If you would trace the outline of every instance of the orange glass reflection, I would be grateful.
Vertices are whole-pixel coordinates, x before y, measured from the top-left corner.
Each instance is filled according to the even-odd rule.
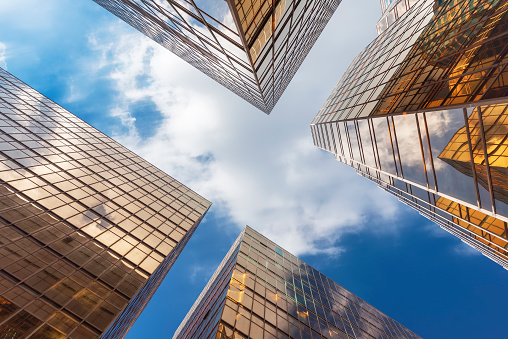
[[[308,319],[309,315],[308,311],[305,312],[301,311],[297,311],[297,312],[299,319],[300,320],[304,322],[304,323],[308,323]]]
[[[7,320],[0,327],[0,333],[3,338],[24,338],[43,323],[36,317],[23,310],[6,299],[0,296],[0,322]],[[39,338],[49,338],[45,336],[39,336]],[[54,330],[55,334],[60,332]]]
[[[245,284],[245,279],[246,279],[248,275],[247,273],[243,273],[236,270],[233,273],[232,278],[241,283],[241,284]]]
[[[280,0],[274,1],[268,0],[255,2],[251,0],[236,0],[235,5],[240,21],[242,32],[249,47],[253,63],[257,59],[262,49],[270,37],[272,36],[276,26],[283,14],[286,6],[286,0]]]
[[[268,20],[265,24],[262,30],[257,34],[256,39],[252,42],[252,46],[250,48],[250,52],[253,62],[255,62],[260,54],[262,49],[273,34],[275,28],[284,12],[286,4],[286,0],[279,0],[275,8],[272,20]]]
[[[506,231],[506,226],[504,222],[498,219],[475,210],[466,207],[448,199],[441,197],[436,202],[436,207],[438,207],[454,216],[453,221],[455,224],[469,231],[471,236],[475,239],[495,250],[495,253],[505,259],[508,259],[508,243]],[[464,221],[463,219],[469,220],[469,222]]]
[[[508,92],[507,75],[501,72],[502,50],[508,43],[508,33],[506,29],[508,18],[508,3],[500,0],[449,0],[435,6],[435,13],[433,18],[419,37],[395,74],[378,97],[380,101],[370,115],[375,115],[413,111],[419,109],[477,101],[482,99],[506,96]]]
[[[487,154],[489,162],[491,179],[496,200],[502,201],[503,203],[508,204],[508,104],[481,107],[485,141],[487,146]],[[465,126],[457,131],[438,157],[462,173],[472,177],[473,175],[471,164],[469,157],[469,148]],[[478,111],[476,108],[468,119],[468,123],[470,134],[473,158],[477,180],[488,192],[489,190],[488,176],[480,131],[480,124],[478,120]]]
[[[243,300],[245,285],[244,283],[247,276],[247,274],[246,273],[242,273],[235,270],[230,281],[230,288],[228,289],[227,296],[232,300],[237,303],[241,303]]]

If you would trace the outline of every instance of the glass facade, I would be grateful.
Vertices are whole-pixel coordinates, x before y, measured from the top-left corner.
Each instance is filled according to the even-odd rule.
[[[389,8],[392,3],[397,2],[397,0],[380,0],[381,7],[382,11],[382,13],[385,13],[388,8]]]
[[[329,339],[342,338],[420,338],[420,337],[376,309],[268,239],[247,226],[240,235],[176,332],[173,339],[187,338],[242,339],[273,339],[280,338],[309,339],[325,338]]]
[[[375,182],[380,186],[500,264],[508,270],[508,196],[508,163],[505,156],[508,136],[508,91],[506,67],[508,63],[508,2],[492,0],[444,0],[440,1],[420,0],[355,59],[312,123],[311,128],[315,145],[335,154],[336,159],[356,169],[358,173]]]
[[[238,0],[214,1],[160,0],[94,0],[94,1],[229,89],[266,113],[270,113],[339,4],[340,0]]]
[[[117,338],[123,336],[146,305],[210,206],[208,201],[0,68],[0,338],[11,339],[26,338]]]
[[[508,42],[508,2],[495,0],[447,0],[438,5],[438,1],[430,0],[420,0],[415,5],[357,56],[319,112],[313,123],[359,119],[377,115],[398,114],[438,110],[475,105],[486,105],[503,103],[502,98],[508,96],[508,75],[506,49]]]
[[[382,17],[378,22],[376,26],[377,32],[379,36],[382,33],[391,25],[395,22],[406,13],[408,9],[419,1],[417,0],[381,0]]]

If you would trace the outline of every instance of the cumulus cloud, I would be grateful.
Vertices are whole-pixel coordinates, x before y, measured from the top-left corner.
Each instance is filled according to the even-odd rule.
[[[314,60],[305,63],[270,116],[266,115],[139,33],[130,31],[102,29],[94,32],[89,41],[92,48],[102,53],[101,67],[111,67],[110,77],[118,93],[116,107],[108,113],[118,118],[121,129],[115,129],[114,137],[123,144],[212,201],[217,216],[240,229],[247,224],[296,254],[319,254],[338,255],[342,250],[336,242],[344,232],[355,232],[368,227],[375,228],[379,223],[394,219],[399,204],[369,181],[355,174],[354,170],[336,162],[331,154],[320,150],[313,145],[309,124],[343,70],[362,46],[344,53],[346,60],[327,58],[328,65],[320,62],[324,51],[343,52],[336,46],[322,46],[308,57]],[[142,137],[138,129],[141,120],[150,118],[155,113],[161,121],[148,137]],[[129,109],[138,102],[152,102],[156,109],[146,117],[133,115]],[[330,68],[336,70],[337,74],[330,74]]]
[[[378,233],[381,228],[390,232],[395,230],[397,209],[401,207],[393,197],[378,189],[374,184],[355,174],[354,170],[335,161],[332,155],[313,146],[309,124],[350,62],[375,36],[375,27],[367,25],[353,34],[336,34],[350,30],[360,16],[366,22],[376,22],[380,15],[377,2],[370,0],[343,2],[269,117],[120,20],[109,21],[99,16],[95,25],[75,25],[85,32],[79,46],[84,49],[75,56],[76,71],[70,75],[67,84],[72,90],[63,102],[81,101],[86,105],[105,110],[96,113],[108,115],[104,127],[93,121],[101,129],[143,157],[212,201],[214,216],[227,227],[235,227],[237,232],[247,224],[296,254],[326,254],[337,257],[343,249],[337,245],[341,234],[368,229]],[[103,96],[109,98],[111,85],[116,93],[114,104],[107,107],[102,104],[107,101],[88,101],[87,97],[97,91],[105,91]],[[52,0],[43,8],[47,14],[45,29],[59,22],[51,14],[58,4]],[[2,5],[0,11],[6,14],[20,7]],[[27,33],[31,26],[13,25],[19,32],[24,27]],[[225,16],[224,23],[231,26],[231,18]],[[83,20],[70,14],[69,20]],[[223,13],[223,3],[215,11]],[[97,5],[95,11],[104,11]]]

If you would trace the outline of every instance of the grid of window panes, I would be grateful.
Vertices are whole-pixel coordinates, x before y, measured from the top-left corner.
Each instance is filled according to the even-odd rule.
[[[212,338],[218,329],[218,325],[222,312],[234,266],[236,261],[239,248],[244,232],[242,232],[237,239],[203,290],[175,333],[173,337],[175,339],[179,338],[184,339]]]
[[[266,26],[261,32],[266,36],[262,40],[259,35],[255,38],[264,42],[264,46],[254,44],[250,50],[254,62],[253,66],[266,103],[271,111],[295,74],[327,23],[340,3],[340,0],[320,0],[306,1],[302,0],[284,1],[280,0],[276,5],[272,15],[273,25]],[[285,5],[282,11],[281,5]]]
[[[219,327],[220,338],[320,338],[419,338],[418,336],[362,300],[255,231],[247,226],[242,242],[228,292],[228,296]]]
[[[381,7],[382,13],[386,13],[385,12],[390,6],[393,1],[394,3],[394,0],[380,0]]]
[[[227,3],[223,1],[213,1],[214,5],[207,11],[198,7],[194,1],[180,0],[150,0],[146,1],[138,0],[93,0],[97,3],[153,40],[169,50],[221,84],[262,110],[266,109],[248,58],[240,37],[230,15]],[[202,5],[207,6],[206,2]]]
[[[420,0],[400,0],[396,1],[388,0],[381,0],[382,13],[383,13],[381,18],[378,22],[376,26],[377,32],[379,36],[382,33],[391,25],[407,12],[407,10]],[[388,7],[390,9],[387,11]]]
[[[266,113],[270,113],[324,27],[339,4],[341,0],[318,0],[308,1],[300,0],[258,1],[254,2],[237,0],[201,2],[197,5],[195,1],[179,0],[93,0],[126,22]]]
[[[247,0],[238,0],[234,3],[240,20],[240,24],[247,43],[250,46],[259,34],[260,32],[268,21],[271,26],[273,18],[272,14],[274,6],[282,5],[282,10],[284,10],[285,4],[285,0],[280,0],[276,1],[270,0],[255,1]],[[270,29],[270,35],[272,33]]]
[[[193,234],[199,223],[198,221],[191,229],[159,267],[156,270],[142,287],[125,309],[108,328],[106,332],[101,337],[101,339],[111,339],[122,338],[126,335],[128,331],[158,288],[185,246]]]
[[[6,72],[0,68],[0,247],[0,332],[19,336],[32,335],[38,338],[91,338],[100,336],[115,319],[129,308],[139,313],[152,295],[142,288],[147,281],[154,287],[159,283],[210,205],[208,201]],[[139,305],[129,304],[133,297]]]
[[[394,187],[379,182],[379,186],[388,192],[397,196],[400,201],[417,210],[419,213],[438,224],[440,227],[456,236],[464,242],[477,250],[506,269],[508,269],[508,257],[505,249],[507,244],[506,240],[493,236],[488,230],[491,225],[500,226],[506,229],[506,224],[492,216],[488,216],[482,213],[445,198],[441,197],[432,197],[435,202],[435,206],[431,205],[415,196],[413,196],[406,191],[402,191]],[[378,182],[374,177],[369,179]],[[408,183],[408,191],[410,187]]]
[[[223,288],[218,294],[224,306],[219,320],[215,339],[258,339],[293,338],[297,339],[312,338],[420,338],[418,336],[300,260],[250,228],[246,226],[241,242],[232,273],[228,270],[229,284],[225,301]],[[189,332],[186,338],[208,338],[213,336],[200,336],[195,332]],[[208,313],[206,307],[198,307],[201,317],[207,318]],[[194,317],[194,323],[199,324],[200,320]],[[176,334],[175,339],[185,337]]]
[[[483,105],[497,103],[508,95],[507,47],[508,43],[508,2],[499,0],[420,0],[364,50],[352,63],[312,123],[348,120],[384,114],[392,114],[436,110],[443,108],[461,107],[467,103],[477,102]]]
[[[508,203],[508,163],[506,155],[508,151],[508,104],[500,104],[466,109],[444,110],[440,112],[417,113],[413,114],[377,117],[366,119],[318,124],[311,127],[315,145],[335,154],[336,158],[382,186],[392,187],[391,192],[407,200],[418,199],[419,209],[426,207],[428,214],[438,213],[459,228],[471,230],[471,236],[488,246],[498,256],[508,263]]]

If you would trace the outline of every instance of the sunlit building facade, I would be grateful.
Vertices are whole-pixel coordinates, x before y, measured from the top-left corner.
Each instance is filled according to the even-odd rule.
[[[419,0],[356,57],[311,124],[311,129],[315,145],[336,155],[336,159],[356,169],[358,173],[371,180],[504,267],[508,269],[508,180],[508,120],[508,2],[495,0]]]
[[[267,1],[223,0],[204,1],[168,0],[93,0],[100,5],[218,82],[266,113],[269,114],[282,94],[341,1],[339,0],[285,0]]]
[[[331,339],[368,338],[420,338],[420,337],[347,290],[254,230],[247,226],[237,239],[176,332],[173,339],[198,339],[202,338],[229,339],[323,338]]]
[[[380,0],[382,12],[382,15],[376,26],[378,35],[385,31],[386,29],[401,17],[415,4],[420,0]]]
[[[0,68],[0,339],[33,338],[122,338],[151,297],[186,244],[211,204],[205,199]]]

